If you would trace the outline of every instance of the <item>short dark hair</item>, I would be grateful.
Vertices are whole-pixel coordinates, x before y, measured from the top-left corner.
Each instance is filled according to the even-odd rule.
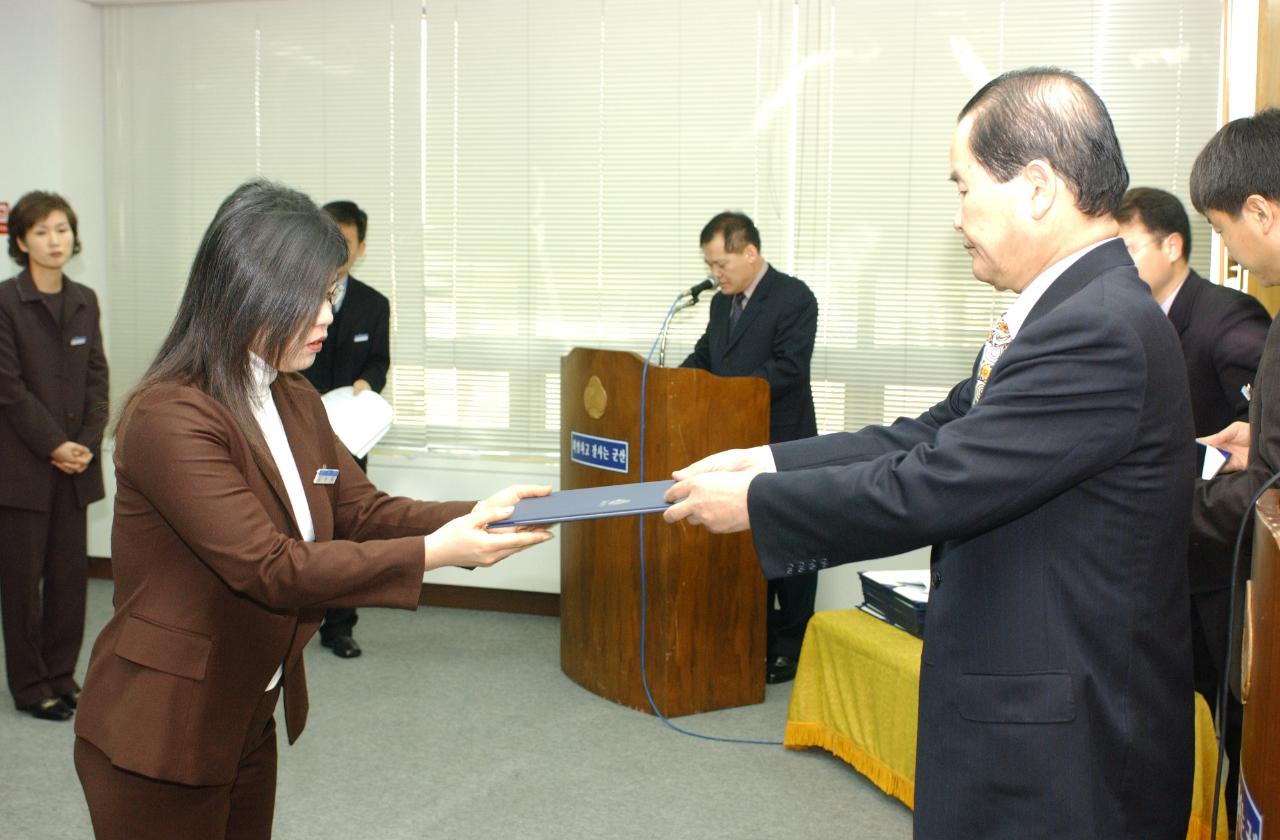
[[[973,124],[968,143],[973,156],[994,179],[1003,184],[1019,174],[1027,164],[1036,159],[1046,160],[1074,193],[1078,210],[1091,217],[1114,214],[1130,180],[1114,127],[1105,105],[1088,84],[1071,72],[1049,67],[1034,67],[1004,73],[983,86],[960,111],[959,121],[973,113]]]
[[[1190,177],[1191,200],[1196,210],[1203,214],[1210,210],[1217,210],[1238,217],[1249,195],[1257,194],[1271,201],[1280,203],[1280,169],[1277,165],[1277,158],[1280,154],[1280,109],[1270,108],[1248,117],[1233,120],[1220,128],[1195,158]]]
[[[46,218],[52,213],[60,210],[65,214],[73,234],[73,242],[72,255],[78,254],[82,248],[78,235],[78,220],[74,211],[66,200],[56,193],[40,191],[31,191],[22,196],[10,210],[8,220],[9,233],[8,251],[11,258],[25,268],[29,263],[28,255],[19,248],[19,241],[25,238],[30,228]]]
[[[1126,191],[1115,216],[1119,222],[1127,224],[1136,221],[1153,234],[1163,239],[1177,232],[1182,238],[1182,257],[1189,260],[1191,252],[1191,232],[1188,216],[1182,203],[1177,196],[1164,190],[1148,187],[1137,187]]]
[[[267,454],[265,441],[253,416],[251,351],[276,367],[307,327],[318,317],[337,271],[347,259],[347,244],[336,224],[303,193],[261,179],[243,183],[220,205],[198,248],[174,322],[149,369],[127,399],[118,428],[125,423],[136,397],[151,387],[164,384],[193,384],[229,410],[257,453]]]
[[[723,236],[725,250],[729,253],[741,253],[747,245],[754,245],[758,252],[761,247],[760,235],[754,223],[746,214],[735,211],[724,211],[712,218],[702,229],[700,237],[700,245],[705,246],[717,235]]]
[[[352,224],[356,229],[358,243],[364,243],[367,229],[367,214],[357,206],[354,202],[346,200],[339,200],[326,203],[322,208],[337,224]]]

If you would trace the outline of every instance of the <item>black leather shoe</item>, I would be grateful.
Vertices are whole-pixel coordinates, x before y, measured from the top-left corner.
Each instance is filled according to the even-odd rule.
[[[331,649],[336,656],[347,659],[358,657],[363,653],[360,647],[351,636],[340,636],[327,639],[322,637],[321,642],[323,646]]]
[[[63,700],[57,697],[49,697],[27,707],[21,709],[39,719],[55,721],[67,721],[73,716],[74,712]]]
[[[64,702],[63,703],[73,710],[78,708],[78,703],[81,693],[81,689],[76,688],[66,693],[61,695],[60,699]]]
[[[766,683],[775,684],[787,682],[794,679],[797,667],[797,660],[784,656],[775,656],[767,659],[766,666]]]

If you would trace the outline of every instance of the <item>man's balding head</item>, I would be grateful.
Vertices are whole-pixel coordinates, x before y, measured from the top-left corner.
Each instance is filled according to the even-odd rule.
[[[1113,215],[1129,184],[1129,176],[1108,111],[1093,89],[1075,74],[1052,68],[1035,67],[1004,73],[981,88],[962,109],[958,119],[973,116],[969,142],[974,157],[999,182],[1009,181],[1033,160],[1046,160],[1071,189],[1078,209],[1087,216]]]

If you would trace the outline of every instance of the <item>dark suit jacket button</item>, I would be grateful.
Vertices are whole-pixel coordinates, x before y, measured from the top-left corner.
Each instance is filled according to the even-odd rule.
[[[930,578],[931,588],[939,588],[941,581],[941,576],[939,572],[933,571]]]

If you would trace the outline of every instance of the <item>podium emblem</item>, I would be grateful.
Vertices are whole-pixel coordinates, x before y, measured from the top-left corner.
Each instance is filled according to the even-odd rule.
[[[583,393],[583,404],[589,416],[593,419],[600,419],[605,412],[608,399],[608,394],[598,376],[592,375],[588,381]]]

